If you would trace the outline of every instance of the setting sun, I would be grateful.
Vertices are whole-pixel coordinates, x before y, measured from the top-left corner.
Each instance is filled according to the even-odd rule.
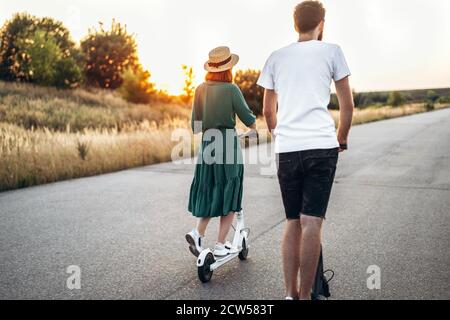
[[[179,95],[183,86],[183,65],[193,66],[195,75],[195,83],[202,83],[204,76],[203,65],[210,49],[220,45],[227,45],[242,58],[235,69],[261,69],[270,52],[297,40],[291,16],[293,8],[298,1],[294,0],[279,1],[273,0],[228,1],[224,8],[222,1],[209,0],[187,1],[159,0],[143,1],[111,2],[104,0],[57,1],[45,0],[36,1],[16,0],[1,3],[0,21],[7,19],[15,12],[25,11],[38,16],[51,16],[64,22],[75,39],[79,40],[86,36],[88,28],[96,27],[101,20],[107,27],[113,19],[127,25],[128,31],[136,35],[139,56],[142,63],[151,73],[151,81],[155,82],[157,87]],[[446,15],[450,10],[450,2],[446,0],[425,1],[415,0],[379,0],[342,0],[338,1],[324,0],[327,10],[325,34],[324,41],[341,44],[353,71],[352,83],[357,91],[444,87],[450,85],[450,41],[443,41],[450,30],[450,21]]]

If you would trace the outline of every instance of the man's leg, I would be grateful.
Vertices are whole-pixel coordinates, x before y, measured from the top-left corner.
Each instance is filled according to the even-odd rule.
[[[298,284],[298,279],[300,260],[300,246],[301,236],[300,213],[302,211],[303,191],[303,177],[301,172],[299,152],[294,152],[290,153],[283,153],[278,155],[278,176],[282,198],[287,220],[282,243],[282,259],[286,296],[298,299],[299,295]]]
[[[287,220],[282,244],[282,255],[284,278],[285,282],[286,296],[298,299],[299,295],[298,286],[298,278],[300,263],[300,243],[302,232],[301,234],[300,219],[294,220]]]
[[[321,247],[321,233],[323,221],[326,214],[335,175],[338,158],[338,148],[330,149],[309,150],[302,153],[303,166],[305,170],[302,214],[300,220],[302,231],[302,238],[300,250],[300,299],[311,299],[311,291],[314,283]]]
[[[311,293],[314,282],[317,267],[320,254],[321,242],[321,231],[323,219],[316,217],[302,215],[300,220],[301,226],[301,234],[302,238],[300,248],[300,300],[311,300]]]

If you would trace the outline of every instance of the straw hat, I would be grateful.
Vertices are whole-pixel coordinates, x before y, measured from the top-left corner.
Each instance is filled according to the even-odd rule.
[[[215,73],[225,71],[231,68],[237,64],[239,60],[239,56],[235,54],[231,54],[230,50],[227,46],[224,46],[213,49],[209,54],[209,60],[205,63],[204,67],[206,71]]]

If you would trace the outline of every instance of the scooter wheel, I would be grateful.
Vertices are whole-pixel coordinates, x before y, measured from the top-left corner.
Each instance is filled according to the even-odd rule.
[[[242,245],[242,249],[238,256],[241,261],[243,261],[247,259],[249,249],[247,245],[246,240],[247,239],[243,238]]]
[[[200,280],[202,283],[206,283],[210,281],[212,277],[213,273],[214,272],[210,269],[210,265],[212,265],[215,261],[214,257],[212,253],[210,253],[206,255],[203,265],[198,267],[198,276]]]

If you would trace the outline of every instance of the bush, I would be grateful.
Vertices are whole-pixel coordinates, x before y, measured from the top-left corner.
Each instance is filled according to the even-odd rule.
[[[360,92],[353,91],[353,96],[355,107],[361,109],[374,106],[386,105],[387,100],[388,96],[387,93],[375,92],[360,93]],[[330,103],[327,109],[334,110],[339,110],[339,104],[337,96],[334,92],[330,98]]]
[[[328,106],[328,109],[333,110],[339,110],[339,104],[338,99],[336,94],[331,94],[330,98],[330,102]]]
[[[405,98],[403,94],[397,91],[393,92],[392,91],[389,95],[387,103],[391,106],[396,107],[403,105],[405,102]]]
[[[439,97],[438,102],[438,103],[443,104],[445,104],[450,103],[450,95],[445,95],[447,96],[443,96]]]
[[[53,81],[53,85],[58,88],[73,88],[78,86],[82,81],[82,72],[80,68],[73,58],[69,57],[70,58],[60,59],[56,64],[55,69],[55,73]]]
[[[22,69],[22,64],[27,61],[27,57],[21,49],[18,44],[22,40],[26,39],[29,31],[34,25],[35,19],[33,16],[26,14],[15,14],[11,20],[5,22],[0,33],[0,79],[9,81],[20,80],[26,80],[29,78],[29,74]]]
[[[31,76],[29,80],[37,84],[42,85],[50,86],[53,84],[56,64],[61,57],[61,53],[55,39],[50,36],[48,38],[44,31],[38,29],[32,36],[31,41],[22,41],[25,43],[19,43],[28,56],[27,62],[23,64],[23,69]]]
[[[427,100],[432,102],[433,104],[438,101],[439,97],[439,95],[433,90],[429,90],[427,93]]]
[[[36,40],[44,45],[44,50],[48,52],[56,52],[55,47],[59,49],[60,58],[69,58],[75,49],[75,44],[70,38],[69,32],[61,22],[48,18],[40,18],[24,13],[19,14],[15,14],[11,20],[5,22],[0,31],[0,79],[11,81],[17,80],[24,81],[33,81],[37,75],[30,69],[31,57],[29,49],[35,47],[34,56],[39,55],[37,45],[33,42]],[[42,79],[38,81],[47,82],[49,76],[46,70],[43,70]],[[54,56],[50,56],[48,60],[54,60]]]
[[[354,91],[354,98],[355,106],[358,108],[364,108],[377,105],[386,105],[388,100],[388,93],[384,92],[375,92],[359,93],[355,93]]]
[[[234,80],[241,90],[251,110],[257,115],[262,115],[263,111],[263,103],[264,89],[256,84],[258,79],[260,75],[260,71],[256,70],[249,69],[247,70],[239,70],[236,72]]]
[[[424,105],[425,108],[427,112],[432,111],[435,109],[435,105],[433,101],[427,101]]]
[[[113,20],[110,30],[104,30],[101,23],[99,30],[90,30],[88,35],[81,43],[81,48],[86,60],[85,70],[85,75],[87,84],[93,86],[102,88],[115,89],[121,86],[123,81],[122,74],[127,67],[135,67],[138,61],[137,56],[135,40],[133,36],[128,34],[126,28]]]
[[[55,86],[59,88],[72,88],[77,86],[81,80],[81,71],[79,67],[71,56],[65,56],[61,51],[56,39],[42,30],[38,29],[32,36],[31,40],[19,43],[28,56],[27,60],[22,67],[29,76],[28,81],[41,85],[48,86]]]
[[[363,104],[365,99],[365,97],[363,93],[357,93],[356,91],[352,90],[353,100],[354,104],[356,107],[360,107],[364,105]]]
[[[149,81],[151,74],[140,66],[136,68],[128,68],[122,73],[123,83],[119,90],[124,99],[130,102],[137,103],[149,103],[153,99],[155,92],[154,84]]]

